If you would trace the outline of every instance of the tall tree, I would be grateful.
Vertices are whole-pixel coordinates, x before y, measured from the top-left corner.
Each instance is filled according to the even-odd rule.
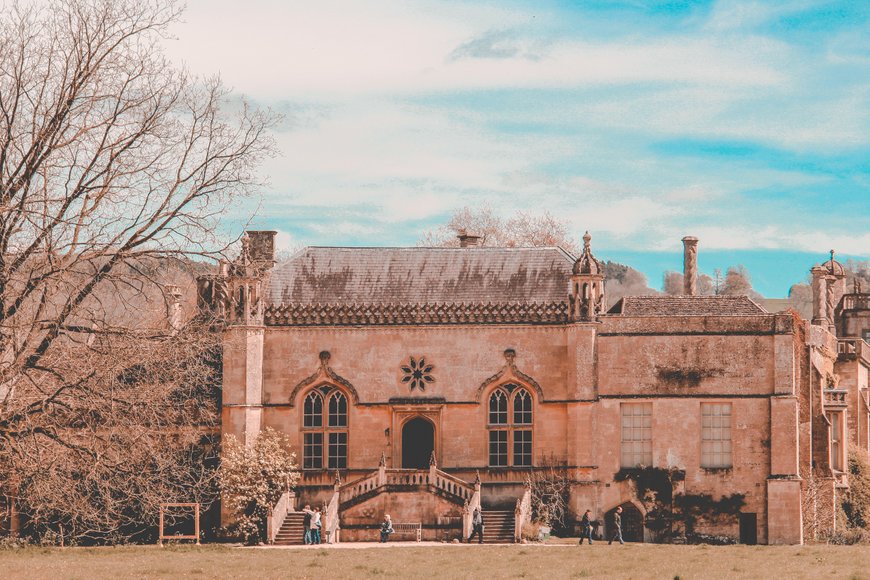
[[[239,100],[231,109],[224,106],[231,96],[217,78],[197,79],[170,64],[160,46],[181,9],[173,0],[60,0],[6,6],[0,26],[0,385],[0,490],[16,499],[34,526],[65,526],[72,533],[105,538],[124,529],[139,506],[153,507],[156,494],[145,491],[176,468],[193,470],[165,480],[180,481],[179,487],[163,486],[151,490],[168,498],[192,491],[201,462],[189,461],[201,434],[213,424],[214,405],[202,401],[204,387],[189,374],[213,346],[200,330],[168,327],[141,312],[166,309],[162,299],[171,293],[155,273],[168,258],[220,254],[213,226],[231,201],[257,187],[256,165],[274,147],[267,131],[276,118]]]

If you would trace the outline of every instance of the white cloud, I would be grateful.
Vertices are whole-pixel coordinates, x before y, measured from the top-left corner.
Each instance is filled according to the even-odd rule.
[[[832,177],[732,160],[663,153],[653,145],[667,139],[745,141],[793,151],[836,151],[870,144],[870,85],[852,80],[827,83],[826,64],[852,62],[838,49],[813,58],[805,48],[759,34],[757,28],[781,15],[806,9],[806,1],[718,3],[708,21],[678,34],[625,25],[632,35],[602,39],[584,30],[569,34],[546,9],[424,1],[402,4],[385,1],[295,3],[262,0],[244,7],[228,0],[193,0],[170,51],[197,73],[221,72],[230,86],[289,114],[277,137],[284,155],[265,163],[274,188],[266,194],[262,215],[290,216],[297,208],[332,221],[307,226],[317,235],[357,236],[361,243],[377,243],[409,222],[432,220],[456,207],[488,201],[506,215],[516,210],[548,210],[571,221],[578,232],[589,227],[628,247],[653,248],[690,230],[704,236],[707,247],[813,247],[835,243],[853,251],[866,242],[798,233],[807,226],[722,225],[716,214],[743,191],[774,186],[782,189],[822,182]],[[283,231],[278,243],[293,246],[297,240]],[[512,122],[541,128],[504,130]],[[776,215],[753,217],[783,224]]]

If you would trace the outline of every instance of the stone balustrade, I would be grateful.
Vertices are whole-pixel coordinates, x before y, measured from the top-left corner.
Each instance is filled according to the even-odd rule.
[[[369,493],[386,487],[429,486],[447,493],[465,501],[470,500],[475,491],[474,486],[440,470],[435,469],[425,470],[380,468],[380,469],[354,481],[341,485],[340,490],[340,500],[342,504]]]
[[[848,389],[824,389],[824,399],[826,407],[845,407],[847,404],[847,397]]]

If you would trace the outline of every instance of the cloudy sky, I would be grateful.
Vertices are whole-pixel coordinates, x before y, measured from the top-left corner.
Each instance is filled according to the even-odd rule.
[[[279,230],[280,245],[414,245],[422,232],[443,223],[457,207],[487,203],[501,213],[547,210],[567,220],[578,237],[588,228],[598,256],[631,264],[660,286],[662,269],[680,269],[682,235],[698,235],[702,270],[742,263],[748,267],[758,290],[771,297],[781,296],[833,247],[844,257],[870,258],[870,3],[862,0],[702,1],[615,0],[611,1],[342,1],[188,0],[188,10],[167,46],[171,56],[199,75],[218,73],[234,91],[286,115],[277,135],[281,154],[263,167],[270,183],[260,199],[239,207],[235,221],[256,210],[255,227]]]

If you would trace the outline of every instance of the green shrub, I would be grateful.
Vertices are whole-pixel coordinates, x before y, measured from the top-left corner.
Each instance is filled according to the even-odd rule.
[[[854,528],[866,529],[870,528],[870,464],[865,451],[855,446],[851,446],[849,452],[849,490],[845,495],[841,505],[849,527]]]

